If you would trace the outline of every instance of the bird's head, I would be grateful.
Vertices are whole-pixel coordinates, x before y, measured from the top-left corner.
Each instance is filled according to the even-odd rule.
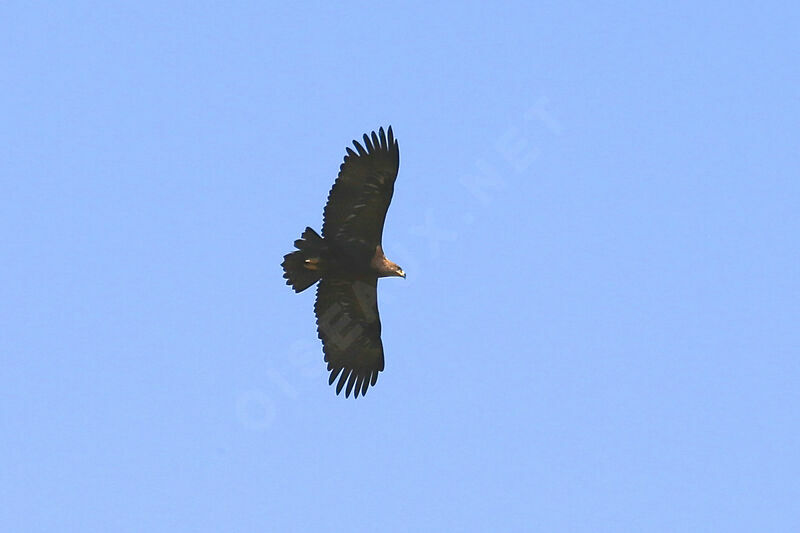
[[[402,268],[398,265],[396,263],[390,262],[388,272],[388,276],[394,276],[401,277],[405,279],[406,275]]]
[[[406,278],[406,274],[400,266],[385,257],[381,244],[376,247],[375,254],[370,264],[373,269],[378,272],[378,277],[399,277]]]

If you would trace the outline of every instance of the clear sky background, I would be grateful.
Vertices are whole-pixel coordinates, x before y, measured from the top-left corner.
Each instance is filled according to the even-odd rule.
[[[132,2],[3,2],[0,12],[0,522],[1,531],[242,531],[648,531],[800,531],[800,154],[799,13],[792,3],[677,2],[658,7],[635,1],[602,8],[581,2],[346,3]],[[399,140],[402,164],[383,239],[388,256],[406,268],[408,279],[385,279],[378,286],[387,369],[365,398],[346,400],[328,386],[312,310],[313,290],[297,295],[285,286],[279,263],[306,225],[319,229],[324,202],[350,139],[391,123]]]

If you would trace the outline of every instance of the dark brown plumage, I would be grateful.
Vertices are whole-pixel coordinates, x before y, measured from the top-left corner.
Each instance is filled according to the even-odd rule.
[[[377,281],[379,277],[396,276],[405,277],[403,270],[384,256],[382,246],[382,233],[387,211],[392,197],[399,164],[399,149],[390,126],[386,132],[382,129],[363,136],[364,145],[353,140],[355,150],[348,147],[340,172],[329,194],[323,216],[322,237],[309,227],[294,244],[297,250],[286,255],[282,264],[287,282],[298,293],[319,281],[315,306],[318,333],[330,374],[329,384],[337,380],[336,394],[345,389],[345,396],[365,394],[369,386],[375,385],[379,372],[384,369],[384,356],[381,338],[381,326],[377,303]]]

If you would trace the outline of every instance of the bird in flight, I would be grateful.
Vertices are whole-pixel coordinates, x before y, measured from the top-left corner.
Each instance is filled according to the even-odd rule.
[[[391,127],[385,133],[383,128],[363,137],[363,145],[353,140],[354,149],[348,147],[337,178],[330,191],[323,215],[322,237],[308,226],[295,243],[296,250],[284,256],[282,265],[287,283],[298,293],[318,282],[315,306],[318,336],[321,340],[331,384],[338,379],[336,390],[337,396],[344,388],[346,398],[354,390],[354,396],[365,395],[369,386],[375,386],[379,372],[384,371],[384,354],[381,339],[381,326],[377,303],[377,278],[393,276],[407,277],[402,268],[385,257],[382,246],[383,226],[392,197],[399,164],[399,148]]]

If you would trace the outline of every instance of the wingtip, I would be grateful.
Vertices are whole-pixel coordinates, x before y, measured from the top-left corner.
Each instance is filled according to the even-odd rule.
[[[349,398],[350,393],[352,392],[353,386],[354,385],[357,378],[357,374],[355,371],[351,371],[347,384],[345,396],[347,398]]]
[[[359,156],[366,156],[367,152],[364,148],[357,140],[352,140],[353,144],[358,152]]]
[[[344,398],[350,398],[351,394],[356,398],[365,396],[368,390],[375,385],[378,375],[378,371],[373,371],[359,372],[354,369],[347,369],[343,367],[335,367],[330,369],[329,385],[333,385],[334,382],[338,380],[336,384],[336,394],[337,396],[344,392]]]
[[[383,150],[387,150],[389,147],[384,129],[382,126],[379,129],[378,134],[380,145]]]
[[[336,386],[336,394],[339,395],[341,391],[344,386],[348,372],[344,371],[342,373]]]

